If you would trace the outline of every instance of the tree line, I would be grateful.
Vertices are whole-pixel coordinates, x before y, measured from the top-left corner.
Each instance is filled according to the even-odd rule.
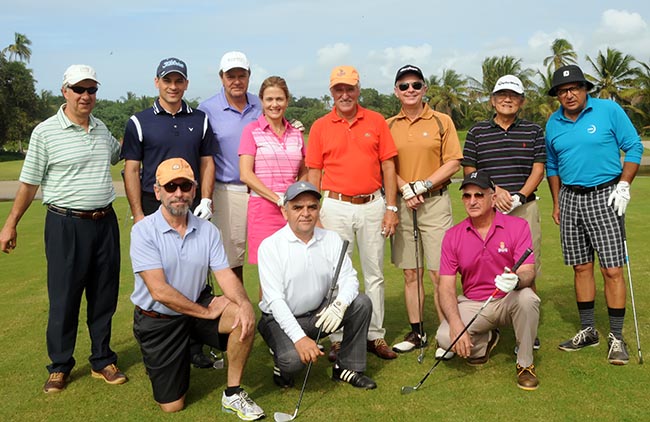
[[[493,87],[499,77],[508,74],[516,75],[523,81],[526,92],[526,101],[521,116],[544,126],[549,116],[560,106],[556,99],[547,95],[555,69],[568,64],[577,64],[578,56],[570,42],[564,39],[555,39],[550,47],[551,54],[543,60],[543,70],[524,68],[521,59],[509,55],[488,57],[482,61],[482,79],[462,75],[452,69],[444,69],[441,75],[428,76],[426,98],[433,109],[450,115],[458,129],[467,129],[477,122],[490,117],[492,113],[488,100]],[[6,151],[23,151],[35,126],[41,121],[54,114],[64,101],[60,94],[44,90],[36,92],[32,69],[27,66],[31,57],[31,42],[24,34],[16,33],[14,42],[2,50],[0,56],[0,106],[3,111],[0,115],[0,147]],[[592,96],[614,100],[623,107],[641,135],[650,136],[650,65],[616,49],[608,48],[593,57],[585,56],[590,68],[583,68],[586,77],[595,85]],[[98,100],[93,114],[103,121],[117,138],[121,138],[128,118],[133,114],[151,106],[156,98],[128,92],[118,100]],[[308,130],[316,119],[328,112],[332,106],[332,98],[326,95],[319,98],[293,97],[286,114],[288,118],[301,120]],[[361,87],[360,104],[379,112],[386,117],[398,114],[400,107],[399,101],[392,93],[383,94],[372,88]],[[189,100],[191,106],[196,106],[199,101]]]

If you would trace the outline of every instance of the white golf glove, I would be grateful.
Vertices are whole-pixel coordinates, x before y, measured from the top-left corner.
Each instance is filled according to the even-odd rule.
[[[212,200],[208,198],[202,198],[199,204],[194,211],[194,215],[202,219],[209,220],[212,216]]]
[[[504,273],[496,276],[494,281],[497,288],[505,293],[508,293],[516,288],[518,284],[519,280],[518,276],[515,274],[510,272],[510,269],[506,267],[504,270]]]
[[[404,200],[408,200],[416,196],[427,192],[431,186],[431,182],[429,181],[418,180],[413,182],[404,184],[400,189]]]
[[[504,214],[508,214],[510,213],[520,206],[523,205],[520,195],[524,196],[520,194],[513,194],[512,196],[511,194],[512,203],[510,209]]]
[[[296,119],[292,119],[289,123],[290,123],[290,125],[301,132],[305,132],[305,128],[302,122]]]
[[[279,197],[277,201],[276,200],[276,205],[281,208],[282,207],[285,205],[285,195],[279,195]]]
[[[340,325],[345,312],[348,306],[347,304],[337,298],[334,302],[317,314],[318,319],[315,325],[318,329],[322,324],[322,330],[327,333],[330,333],[336,331]]]
[[[629,189],[630,187],[630,183],[623,181],[618,182],[614,191],[610,195],[608,199],[608,206],[614,204],[614,209],[617,213],[619,217],[624,215],[627,205],[631,198]]]

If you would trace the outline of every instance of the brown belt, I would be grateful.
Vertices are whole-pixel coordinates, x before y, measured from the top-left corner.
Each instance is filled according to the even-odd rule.
[[[53,212],[55,214],[63,216],[84,219],[98,220],[103,218],[109,214],[113,211],[112,205],[99,209],[87,211],[62,208],[52,204],[49,204],[47,207],[49,211]]]
[[[177,317],[178,316],[164,314],[154,311],[143,310],[143,309],[136,305],[135,308],[137,312],[141,314],[152,318],[161,319],[173,319]]]
[[[364,204],[372,201],[379,196],[374,194],[351,196],[342,194],[337,192],[329,191],[327,196],[330,198],[354,204]]]

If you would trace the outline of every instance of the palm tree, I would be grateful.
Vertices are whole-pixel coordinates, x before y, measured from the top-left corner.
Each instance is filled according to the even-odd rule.
[[[630,104],[624,108],[629,111],[631,119],[636,127],[642,129],[643,134],[647,135],[650,131],[650,64],[637,61],[640,66],[637,77],[635,81],[635,86],[628,91]]]
[[[632,65],[635,60],[633,56],[625,54],[616,49],[608,48],[605,55],[600,50],[594,62],[588,55],[586,58],[596,72],[596,76],[586,75],[586,78],[593,82],[596,88],[595,93],[601,98],[612,99],[618,102],[622,99],[622,90],[634,87],[634,81],[640,71]]]
[[[577,64],[577,60],[578,56],[573,49],[572,45],[569,41],[559,38],[554,40],[551,46],[552,55],[545,58],[543,62],[543,65],[554,71],[563,66],[571,64]]]
[[[502,76],[509,74],[517,76],[521,80],[525,87],[531,86],[530,78],[534,75],[533,69],[522,69],[522,60],[509,56],[502,56],[500,57],[495,56],[484,59],[482,65],[482,71],[483,77],[481,81],[470,77],[469,80],[475,89],[481,97],[485,98],[489,97],[497,80]]]
[[[444,69],[441,78],[432,75],[429,80],[427,94],[430,106],[437,111],[450,115],[456,125],[460,124],[463,114],[461,108],[461,104],[467,100],[467,79],[452,69]]]
[[[11,62],[15,59],[29,63],[31,56],[32,50],[28,47],[31,45],[31,41],[25,35],[15,32],[15,42],[2,50],[2,54],[9,53],[8,58]]]

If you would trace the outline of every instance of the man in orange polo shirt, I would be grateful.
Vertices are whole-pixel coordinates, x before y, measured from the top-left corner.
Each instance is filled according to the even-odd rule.
[[[325,228],[338,232],[343,239],[351,242],[347,253],[352,254],[355,238],[357,239],[366,295],[370,297],[374,308],[368,333],[367,350],[384,359],[393,359],[397,357],[384,340],[385,331],[383,327],[384,311],[384,282],[383,271],[385,238],[395,233],[398,222],[396,200],[397,186],[394,159],[397,152],[392,136],[384,118],[380,114],[362,107],[358,103],[360,89],[358,72],[352,66],[337,66],[332,71],[330,78],[330,92],[334,102],[333,110],[312,124],[307,149],[306,164],[309,169],[308,180],[325,192],[319,220]],[[329,337],[333,344],[328,358],[334,362],[341,345],[341,333],[334,333]],[[382,184],[385,190],[385,199],[381,192]]]

